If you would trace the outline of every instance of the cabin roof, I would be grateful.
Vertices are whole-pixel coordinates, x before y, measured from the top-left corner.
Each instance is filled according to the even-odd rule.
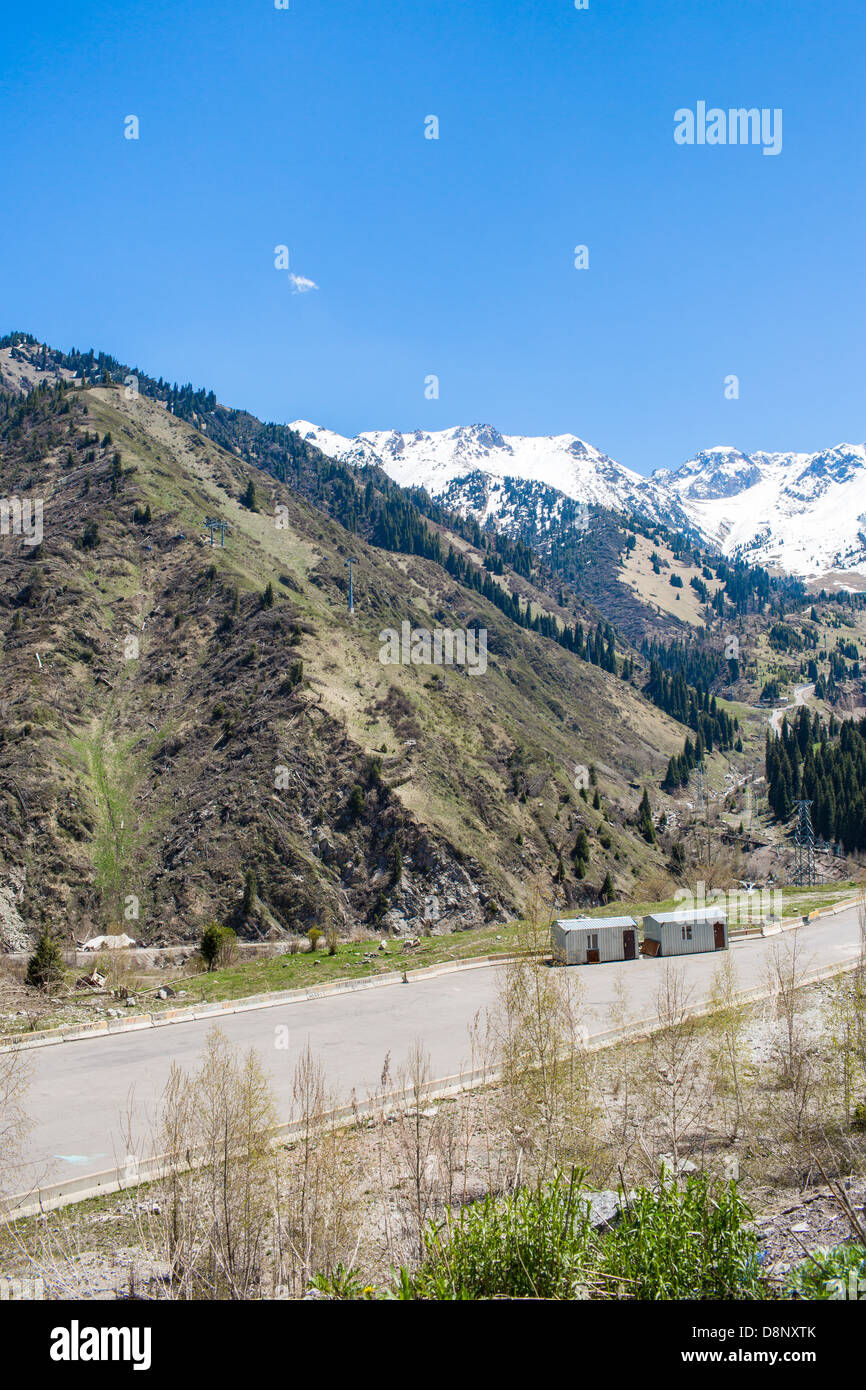
[[[645,920],[650,920],[658,924],[675,924],[693,922],[707,922],[726,921],[727,915],[725,910],[722,906],[716,907],[710,906],[705,908],[695,909],[684,909],[671,912],[652,914],[647,914]]]
[[[596,918],[584,917],[569,919],[557,919],[556,925],[568,932],[575,931],[591,932],[606,928],[637,928],[637,923],[632,917],[623,916],[619,917],[600,917]]]

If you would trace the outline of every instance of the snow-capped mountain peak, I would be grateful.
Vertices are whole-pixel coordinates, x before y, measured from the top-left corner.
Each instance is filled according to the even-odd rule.
[[[833,569],[866,572],[866,445],[840,444],[813,454],[790,452],[745,452],[732,445],[716,445],[698,452],[675,470],[657,469],[648,478],[626,467],[574,434],[543,436],[504,435],[491,424],[480,423],[436,431],[369,431],[350,438],[299,419],[290,426],[324,453],[358,467],[377,465],[402,486],[421,488],[453,508],[473,513],[482,525],[489,520],[515,533],[550,531],[562,522],[564,499],[627,513],[638,513],[681,529],[691,528],[710,547],[806,577],[819,576]]]
[[[440,496],[469,472],[479,472],[500,482],[506,478],[541,484],[580,502],[594,502],[622,510],[623,502],[644,485],[645,480],[573,434],[540,437],[504,436],[491,424],[476,424],[432,432],[368,431],[350,439],[303,421],[296,421],[290,426],[323,452],[355,464],[360,462],[379,465],[402,486],[425,488],[431,495]]]

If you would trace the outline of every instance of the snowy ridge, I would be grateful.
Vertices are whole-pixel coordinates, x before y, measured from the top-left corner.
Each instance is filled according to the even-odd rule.
[[[460,426],[441,431],[371,431],[349,438],[299,419],[290,426],[326,454],[358,467],[377,465],[401,486],[420,487],[450,506],[515,531],[529,524],[542,533],[562,525],[562,497],[627,513],[638,513],[676,528],[692,528],[709,547],[806,578],[818,577],[832,570],[866,572],[866,446],[845,444],[815,453],[744,453],[730,445],[703,450],[674,471],[660,470],[645,478],[572,434],[540,437],[504,436],[491,425]]]

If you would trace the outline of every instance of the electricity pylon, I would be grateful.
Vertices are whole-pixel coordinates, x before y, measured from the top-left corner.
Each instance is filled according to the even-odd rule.
[[[353,572],[353,566],[360,562],[353,557],[346,560],[345,563],[349,570],[349,615],[354,614]]]
[[[210,533],[210,543],[212,548],[214,545],[214,535],[215,531],[220,531],[221,537],[221,547],[224,547],[225,541],[225,535],[228,529],[228,525],[223,519],[210,517],[205,520],[205,525]]]
[[[799,885],[811,886],[818,881],[815,866],[815,844],[810,809],[812,800],[798,800],[793,804],[798,816],[795,828],[795,863],[794,882]]]

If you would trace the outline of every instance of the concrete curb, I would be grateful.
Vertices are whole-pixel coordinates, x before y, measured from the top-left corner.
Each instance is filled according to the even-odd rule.
[[[341,993],[402,983],[404,974],[409,982],[452,972],[478,968],[515,959],[516,952],[503,952],[378,976],[357,978],[273,993],[245,996],[238,1000],[185,1006],[127,1019],[100,1020],[90,1024],[68,1025],[38,1033],[9,1034],[0,1045],[0,1053],[87,1039],[96,1036],[137,1031],[142,1029],[228,1016],[235,1013],[328,997]],[[857,906],[861,900],[859,896],[828,909],[818,910],[802,918],[781,920],[781,931],[789,931],[820,918],[831,916]],[[761,931],[753,932],[747,929],[741,935],[731,932],[731,945],[761,938],[766,934]]]
[[[499,954],[475,957],[371,977],[360,977],[290,990],[246,996],[233,1000],[177,1007],[126,1019],[101,1020],[91,1023],[67,1025],[37,1033],[10,1034],[0,1045],[0,1053],[52,1045],[188,1022],[202,1021],[258,1009],[311,1001],[336,995],[402,983],[405,976],[408,983],[447,974],[507,962],[516,958],[516,952],[504,952]]]
[[[12,1221],[38,1215],[45,1211],[125,1190],[159,1179],[178,1167],[166,1154],[147,1159],[129,1161],[124,1166],[33,1189],[28,1193],[15,1196],[0,1204],[0,1221]],[[336,1128],[343,1127],[381,1111],[386,1114],[391,1113],[401,1101],[414,1098],[410,1089],[392,1092],[375,1100],[343,1105],[319,1118]],[[424,1094],[425,1102],[444,1098],[487,1081],[498,1081],[499,1071],[480,1069],[430,1083]],[[277,1126],[272,1137],[276,1143],[289,1142],[303,1134],[302,1122],[290,1122]],[[184,1171],[200,1166],[203,1160],[200,1153],[179,1167]]]
[[[863,895],[858,895],[857,897],[838,904],[829,909],[817,909],[803,917],[803,925],[822,918],[834,915],[839,912],[860,906],[863,901]]]
[[[104,1171],[37,1188],[27,1193],[16,1195],[0,1206],[0,1220],[11,1221],[31,1217],[56,1208],[134,1188],[144,1183],[157,1180],[172,1170],[170,1157],[161,1155]],[[370,1101],[344,1105],[320,1117],[335,1127],[342,1127],[374,1114],[379,1110],[389,1113],[402,1101],[413,1099],[414,1093],[410,1087]],[[478,1086],[496,1084],[501,1078],[500,1068],[482,1068],[432,1081],[425,1090],[423,1102],[441,1099]],[[633,1021],[623,1029],[609,1029],[585,1038],[586,1051],[600,1051],[629,1039],[639,1041],[660,1030],[658,1018]],[[857,960],[851,960],[824,967],[803,978],[797,989],[807,988],[856,968]],[[738,995],[738,1002],[744,1005],[774,998],[775,990],[760,987]],[[290,1141],[302,1134],[303,1126],[298,1122],[279,1125],[274,1133],[275,1142]],[[707,1003],[688,1011],[688,1017],[703,1018],[715,1012],[714,1005]],[[198,1166],[201,1160],[195,1158],[189,1167]]]

